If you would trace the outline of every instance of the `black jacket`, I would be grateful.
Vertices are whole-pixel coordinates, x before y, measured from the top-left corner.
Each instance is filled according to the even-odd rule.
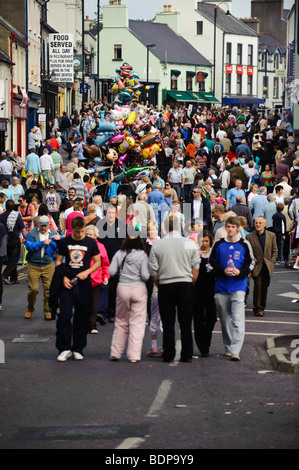
[[[212,233],[213,229],[211,215],[211,207],[210,203],[207,198],[206,199],[203,195],[202,198],[203,214],[202,212],[203,221],[206,227],[204,227]],[[192,196],[191,205],[191,218],[194,219],[194,212],[193,203],[194,199]]]

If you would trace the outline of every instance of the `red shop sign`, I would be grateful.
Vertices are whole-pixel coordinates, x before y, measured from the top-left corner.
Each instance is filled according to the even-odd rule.
[[[241,65],[237,65],[236,68],[236,73],[239,74],[243,74],[243,66]]]
[[[233,66],[231,65],[226,65],[225,68],[226,74],[232,74],[233,70]]]
[[[248,66],[247,69],[247,75],[249,76],[253,76],[254,74],[254,68],[252,66]]]

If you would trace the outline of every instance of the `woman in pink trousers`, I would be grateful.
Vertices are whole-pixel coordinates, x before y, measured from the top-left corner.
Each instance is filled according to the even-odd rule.
[[[132,238],[128,237],[124,242],[122,249],[117,252],[113,258],[109,270],[109,274],[113,276],[119,273],[119,281],[117,289],[115,325],[111,347],[111,354],[110,359],[114,361],[121,359],[127,343],[127,357],[130,363],[137,363],[141,358],[142,346],[145,332],[147,313],[147,291],[146,282],[150,276],[148,265],[148,259],[143,242],[140,238]]]

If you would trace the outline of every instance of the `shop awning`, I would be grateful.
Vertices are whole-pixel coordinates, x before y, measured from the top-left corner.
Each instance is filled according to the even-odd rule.
[[[197,102],[202,103],[206,103],[207,101],[202,97],[200,93],[194,92],[189,91],[188,93],[193,101],[195,100]]]
[[[173,91],[169,91],[167,92],[170,97],[171,98],[176,101],[181,102],[197,102],[197,100],[196,98],[191,96],[191,94],[187,92]]]
[[[257,97],[241,95],[241,96],[232,95],[228,95],[223,98],[223,104],[228,104],[238,105],[240,104],[249,105],[258,104],[256,105],[263,104],[264,104],[265,100]]]
[[[212,103],[220,103],[220,101],[210,92],[204,93],[206,92],[200,92],[201,95],[205,102]]]

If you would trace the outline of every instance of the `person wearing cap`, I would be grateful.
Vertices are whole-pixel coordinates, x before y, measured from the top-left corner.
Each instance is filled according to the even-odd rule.
[[[28,286],[29,290],[27,298],[27,309],[25,315],[25,319],[30,319],[35,308],[36,299],[38,294],[40,279],[43,285],[44,299],[43,307],[45,320],[52,320],[51,310],[49,306],[49,297],[50,287],[55,268],[54,260],[56,255],[57,243],[61,238],[59,234],[49,228],[50,220],[48,216],[40,216],[38,222],[38,226],[30,231],[26,240],[25,245],[28,252],[27,256],[28,268]]]
[[[31,149],[37,150],[39,146],[39,141],[37,133],[38,129],[37,127],[33,127],[28,135],[28,148]]]

